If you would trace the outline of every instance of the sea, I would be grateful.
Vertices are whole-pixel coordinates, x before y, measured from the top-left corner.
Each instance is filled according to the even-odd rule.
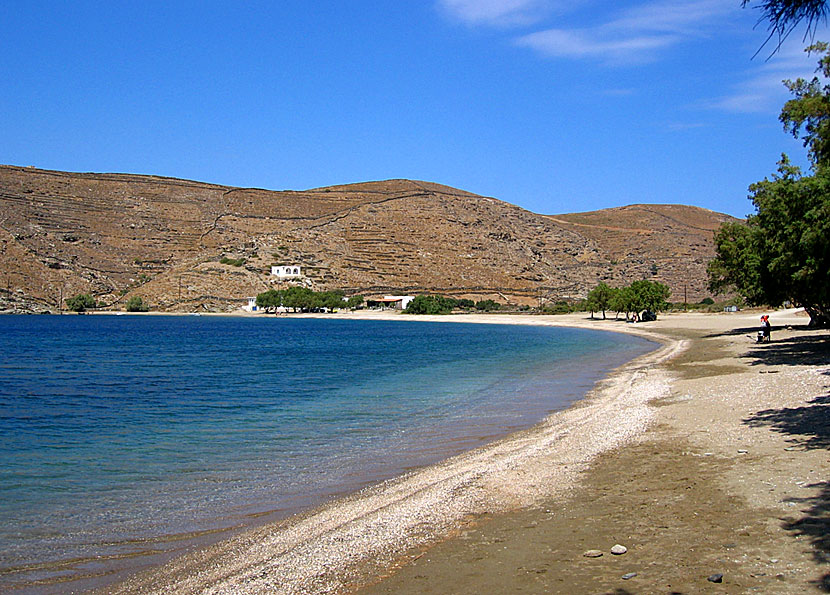
[[[656,347],[651,341],[623,334],[543,326],[425,322],[401,316],[401,320],[355,320],[331,318],[112,315],[28,316],[0,315],[0,591],[54,593],[102,584],[228,532],[303,511],[359,489],[477,447],[534,424],[584,396],[607,372]]]

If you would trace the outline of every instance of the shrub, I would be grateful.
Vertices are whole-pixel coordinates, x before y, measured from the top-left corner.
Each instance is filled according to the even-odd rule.
[[[149,311],[149,304],[145,303],[140,296],[133,296],[127,301],[126,308],[127,312],[145,312]]]
[[[233,259],[226,257],[222,257],[219,262],[222,264],[230,265],[239,267],[244,265],[246,261],[246,258]]]
[[[412,300],[404,311],[411,314],[445,314],[451,312],[457,304],[457,300],[439,295],[419,295]]]
[[[543,308],[543,312],[549,314],[566,314],[571,312],[571,308],[569,304],[565,301],[559,301],[553,304],[546,304]]]
[[[363,305],[364,301],[363,296],[359,295],[355,295],[349,297],[346,301],[346,305],[348,308],[353,310],[358,308]]]
[[[475,306],[477,310],[488,312],[498,310],[501,308],[501,304],[490,299],[486,300],[483,300],[476,302]]]
[[[87,309],[96,307],[96,300],[89,294],[78,294],[66,300],[67,308],[71,311],[78,312],[82,312]]]

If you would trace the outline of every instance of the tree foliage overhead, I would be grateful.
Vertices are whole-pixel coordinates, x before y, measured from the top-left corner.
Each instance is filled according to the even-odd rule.
[[[776,174],[750,187],[752,201],[756,208],[756,213],[748,217],[746,225],[732,223],[721,227],[715,238],[717,257],[709,264],[710,289],[716,292],[734,288],[749,304],[778,306],[787,301],[805,308],[814,324],[826,325],[830,319],[830,168],[818,167],[813,176],[805,176],[783,156]]]
[[[806,26],[806,37],[812,36],[821,22],[826,21],[828,9],[826,0],[742,0],[742,7],[752,6],[758,8],[762,11],[762,19],[769,22],[770,37],[777,36],[780,43],[803,22]]]
[[[780,118],[791,133],[796,134],[803,128],[812,163],[812,175],[805,176],[784,154],[774,175],[750,186],[750,197],[756,212],[749,216],[745,225],[734,223],[724,224],[715,236],[717,257],[708,266],[710,289],[717,293],[734,288],[749,304],[778,306],[787,301],[804,308],[811,315],[811,325],[827,325],[830,321],[830,84],[830,61],[827,44],[819,43],[807,48],[824,53],[818,64],[824,80],[785,82],[796,97],[786,103]]]
[[[808,151],[812,164],[826,166],[830,163],[830,83],[830,56],[827,52],[828,44],[824,42],[818,42],[805,49],[809,53],[822,53],[816,72],[822,76],[815,76],[810,80],[799,78],[794,81],[788,80],[783,83],[795,97],[785,103],[779,118],[784,125],[785,130],[798,139],[800,135]]]

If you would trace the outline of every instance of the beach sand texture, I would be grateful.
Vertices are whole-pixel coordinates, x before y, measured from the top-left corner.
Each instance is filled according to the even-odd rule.
[[[636,333],[661,341],[661,348],[626,365],[599,384],[585,400],[538,425],[490,445],[378,485],[301,516],[251,530],[105,589],[109,593],[327,593],[331,592],[400,593],[474,593],[541,592],[566,593],[761,592],[796,593],[823,588],[830,533],[828,472],[830,356],[828,331],[804,330],[807,319],[789,311],[772,314],[773,343],[758,346],[753,342],[760,314],[673,314],[644,325],[587,319],[583,316],[531,317],[498,316],[423,317],[427,320],[565,325]],[[615,543],[627,546],[625,555],[609,553]],[[600,558],[582,556],[590,548],[604,552]]]

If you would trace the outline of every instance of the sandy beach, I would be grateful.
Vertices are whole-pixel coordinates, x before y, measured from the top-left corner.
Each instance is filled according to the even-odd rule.
[[[761,345],[754,343],[760,313],[663,315],[658,322],[634,325],[612,320],[587,320],[583,314],[551,317],[491,315],[416,318],[420,320],[563,325],[637,333],[660,342],[661,347],[613,372],[581,402],[538,425],[487,446],[372,487],[301,516],[254,529],[182,557],[105,590],[109,593],[483,593],[531,592],[572,593],[761,592],[796,593],[827,588],[828,520],[830,421],[825,408],[829,398],[830,332],[806,329],[807,318],[791,311],[771,313],[773,342]],[[616,543],[628,548],[622,556],[610,553]],[[583,556],[589,549],[603,553],[599,558]]]

